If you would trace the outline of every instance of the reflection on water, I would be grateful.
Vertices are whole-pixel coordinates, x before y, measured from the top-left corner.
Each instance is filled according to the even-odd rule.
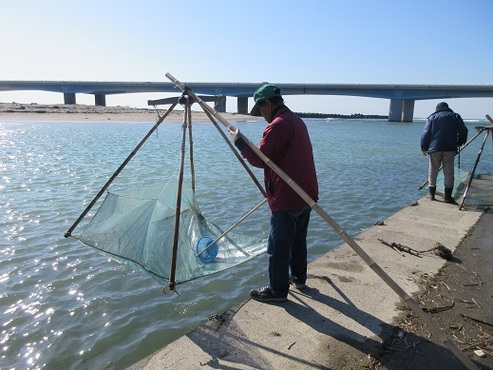
[[[178,286],[178,294],[162,295],[160,286],[144,273],[116,263],[97,252],[63,235],[111,175],[154,123],[24,122],[0,123],[1,178],[0,185],[1,234],[0,245],[0,280],[3,288],[0,294],[0,368],[124,368],[201,324],[212,314],[220,313],[248,298],[248,290],[266,282],[266,256],[262,256],[237,268],[203,279]],[[426,178],[428,160],[420,153],[419,136],[424,122],[399,124],[373,120],[307,120],[312,139],[320,185],[320,205],[352,236],[426,194],[417,190]],[[228,227],[260,201],[261,195],[211,124],[195,124],[193,128],[198,201],[205,218],[222,227]],[[165,167],[177,171],[181,123],[165,123],[113,184],[115,188],[159,184],[166,180]],[[316,258],[342,243],[339,237],[314,213],[309,232],[310,258]],[[238,227],[237,231],[266,237],[268,230],[269,212],[264,206]],[[259,142],[264,122],[237,122],[236,126],[254,142]],[[460,155],[463,168],[471,168],[477,155],[479,142]],[[491,146],[484,151],[478,173],[491,173]],[[257,178],[262,179],[262,173],[255,168]],[[478,122],[470,122],[470,133]],[[90,212],[89,217],[97,210],[97,206]]]

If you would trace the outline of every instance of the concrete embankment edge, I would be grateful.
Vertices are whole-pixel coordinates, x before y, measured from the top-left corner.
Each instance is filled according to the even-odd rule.
[[[265,304],[250,300],[223,313],[223,322],[210,321],[200,327],[133,365],[128,369],[212,369],[223,368],[246,369],[293,369],[326,368],[343,369],[348,357],[364,359],[377,353],[381,344],[393,331],[393,322],[399,313],[399,307],[403,305],[399,297],[347,244],[343,244],[309,264],[308,289],[301,291],[291,290],[287,302],[279,304]],[[422,198],[414,205],[409,205],[384,221],[384,225],[374,226],[353,238],[371,257],[405,292],[411,296],[419,291],[419,281],[437,273],[446,261],[432,253],[426,253],[419,257],[406,253],[400,253],[381,243],[378,239],[401,244],[420,251],[431,249],[438,243],[454,251],[481,216],[481,212],[459,211],[457,206]]]

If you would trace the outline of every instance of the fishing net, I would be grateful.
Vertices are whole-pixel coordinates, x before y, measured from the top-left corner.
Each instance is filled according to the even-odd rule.
[[[237,233],[232,231],[243,219],[234,224],[223,225],[226,230],[206,220],[199,208],[196,198],[196,173],[193,169],[193,163],[191,153],[186,164],[184,139],[181,148],[177,147],[179,134],[179,125],[171,125],[160,135],[155,136],[153,141],[146,141],[146,146],[141,146],[153,129],[138,146],[140,150],[133,160],[134,168],[122,165],[107,183],[89,206],[65,235],[72,236],[71,232],[101,196],[105,196],[96,213],[75,238],[87,245],[97,249],[117,261],[145,271],[162,284],[168,283],[171,289],[177,284],[219,272],[245,262],[265,252],[267,243],[265,238]],[[176,170],[178,160],[172,159],[181,151],[180,170]],[[208,138],[210,133],[202,127],[203,135]],[[136,150],[123,162],[126,164]],[[164,164],[157,166],[156,162],[162,160]],[[201,149],[210,151],[209,146]],[[190,132],[190,150],[192,145]],[[118,176],[118,181],[112,182]]]
[[[462,195],[465,189],[469,176],[469,172],[463,168],[459,168],[455,165],[454,172],[454,183],[453,192],[452,196],[458,200]],[[443,171],[440,171],[437,176],[436,183],[436,193],[444,196],[444,175]]]
[[[482,209],[488,207],[493,206],[493,174],[485,173],[475,173],[470,183],[464,202],[464,206],[468,209]],[[470,172],[462,168],[455,167],[454,172],[454,190],[452,195],[457,202],[460,202],[465,193],[470,177]],[[444,180],[443,171],[440,171],[437,177],[437,193],[443,195],[444,185]]]
[[[173,254],[177,201],[177,182],[170,182],[161,189],[146,189],[144,194],[135,190],[123,191],[116,193],[108,192],[98,211],[87,226],[79,236],[80,241],[105,253],[117,261],[129,264],[133,267],[143,269],[162,284],[168,282]],[[176,260],[176,282],[184,282],[218,272],[236,266],[266,251],[266,239],[255,238],[230,231],[215,243],[216,245],[198,255],[199,252],[222,234],[223,230],[215,224],[206,221],[199,210],[194,193],[188,183],[183,183]]]

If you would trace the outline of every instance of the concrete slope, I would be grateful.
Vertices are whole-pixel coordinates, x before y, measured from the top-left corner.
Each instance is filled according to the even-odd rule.
[[[288,302],[277,304],[267,304],[249,300],[242,305],[229,310],[219,320],[211,320],[203,326],[171,343],[161,350],[133,365],[131,369],[325,369],[345,369],[349,358],[367,360],[367,356],[376,354],[383,340],[388,337],[394,328],[392,324],[402,304],[398,296],[387,285],[345,242],[339,247],[314,261],[309,266],[308,288],[300,292],[293,288],[290,292]],[[353,238],[379,266],[410,295],[418,291],[418,281],[438,272],[447,261],[431,252],[423,253],[419,257],[405,252],[399,252],[382,243],[379,238],[389,243],[398,243],[418,251],[429,250],[439,243],[453,252],[481,216],[481,212],[459,211],[457,206],[422,198],[416,205],[407,207],[385,220],[383,225],[374,226]]]

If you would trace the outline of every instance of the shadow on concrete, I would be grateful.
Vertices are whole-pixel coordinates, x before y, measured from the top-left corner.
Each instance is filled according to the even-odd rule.
[[[398,356],[391,356],[382,369],[409,370],[446,369],[453,370],[465,369],[464,365],[447,347],[436,344],[425,338],[413,333],[403,331],[397,327],[386,323],[358,308],[344,294],[327,276],[312,276],[327,281],[342,299],[340,300],[321,293],[317,288],[306,288],[300,295],[305,295],[319,302],[332,308],[370,330],[376,337],[369,338],[336,323],[329,318],[325,317],[303,303],[285,306],[286,311],[296,318],[311,326],[314,330],[331,337],[374,359],[378,359],[391,351]],[[328,347],[327,352],[328,363],[330,363],[330,352]],[[476,362],[479,369],[491,369],[488,367],[483,367]],[[375,360],[374,364],[376,367],[380,360]]]

